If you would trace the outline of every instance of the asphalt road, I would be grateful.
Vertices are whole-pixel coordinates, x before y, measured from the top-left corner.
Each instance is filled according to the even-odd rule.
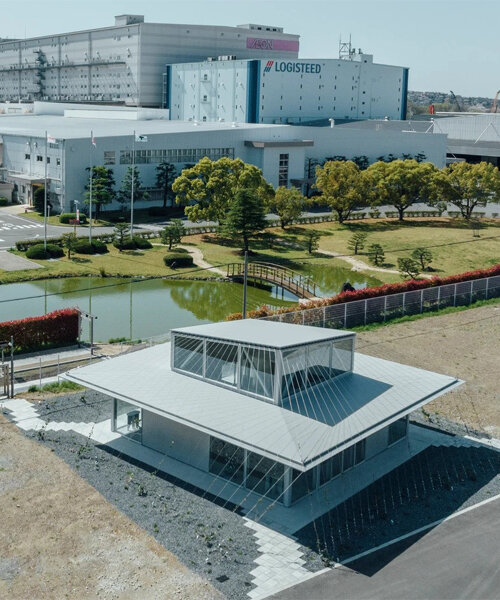
[[[364,600],[491,600],[500,598],[500,498],[443,523],[435,528],[382,549],[346,566],[334,569],[287,590],[271,596],[268,600]]]

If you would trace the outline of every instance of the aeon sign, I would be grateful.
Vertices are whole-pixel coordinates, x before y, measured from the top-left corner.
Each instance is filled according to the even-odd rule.
[[[247,49],[270,51],[284,51],[299,52],[299,42],[294,40],[289,40],[265,38],[257,38],[249,37],[246,41],[246,45]]]
[[[266,64],[264,68],[264,72],[268,72],[272,70],[274,65],[274,71],[278,72],[301,73],[317,74],[321,73],[321,64],[317,63],[291,62],[269,60]]]

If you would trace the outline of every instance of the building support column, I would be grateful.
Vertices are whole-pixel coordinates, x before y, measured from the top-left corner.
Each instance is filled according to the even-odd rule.
[[[291,504],[292,496],[292,468],[288,466],[285,466],[284,475],[284,486],[283,505],[288,508]]]
[[[111,431],[116,432],[116,426],[117,406],[117,399],[113,397],[112,401],[111,416]]]

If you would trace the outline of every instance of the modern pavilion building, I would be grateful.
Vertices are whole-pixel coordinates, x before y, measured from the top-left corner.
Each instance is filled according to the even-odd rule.
[[[70,380],[113,397],[112,429],[203,474],[205,482],[222,481],[226,499],[236,498],[241,490],[286,508],[314,496],[317,501],[326,486],[334,496],[346,473],[352,478],[364,462],[394,456],[394,446],[408,443],[408,416],[410,412],[461,384],[458,379],[354,352],[355,336],[353,332],[257,320],[242,320],[189,327],[173,330],[171,342],[71,371],[65,376]]]

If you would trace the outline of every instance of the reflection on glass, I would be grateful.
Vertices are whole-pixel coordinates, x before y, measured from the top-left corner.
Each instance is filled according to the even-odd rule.
[[[224,441],[211,437],[210,440],[210,454],[209,471],[215,474],[230,480],[234,483],[242,484],[244,475],[244,449]]]
[[[403,438],[406,436],[407,428],[407,419],[408,418],[404,417],[400,419],[389,425],[388,438],[388,446]]]
[[[304,347],[288,350],[284,350],[282,354],[283,358],[282,394],[283,399],[290,396],[305,388],[307,379],[306,372],[306,348]]]
[[[333,352],[332,367],[339,373],[350,371],[352,368],[352,356],[354,340],[351,338],[336,340],[333,343]]]
[[[139,408],[127,402],[117,399],[116,401],[115,431],[129,438],[139,442],[142,442],[142,409]]]
[[[174,338],[174,367],[178,369],[190,372],[199,375],[203,375],[203,342],[196,338],[176,334]]]
[[[292,503],[306,495],[311,492],[315,489],[315,479],[314,475],[315,469],[312,469],[304,473],[296,470],[292,468],[292,497],[291,499]]]
[[[213,342],[207,342],[206,351],[206,378],[230,385],[236,386],[237,382],[237,373],[238,347],[233,344]]]
[[[273,389],[275,366],[275,354],[274,350],[241,347],[240,389],[269,398],[273,398]]]
[[[247,474],[246,487],[275,500],[283,494],[284,484],[284,465],[262,456],[255,453],[249,452],[247,460]]]
[[[342,472],[342,454],[340,453],[329,458],[323,462],[320,466],[320,486],[337,476]]]

